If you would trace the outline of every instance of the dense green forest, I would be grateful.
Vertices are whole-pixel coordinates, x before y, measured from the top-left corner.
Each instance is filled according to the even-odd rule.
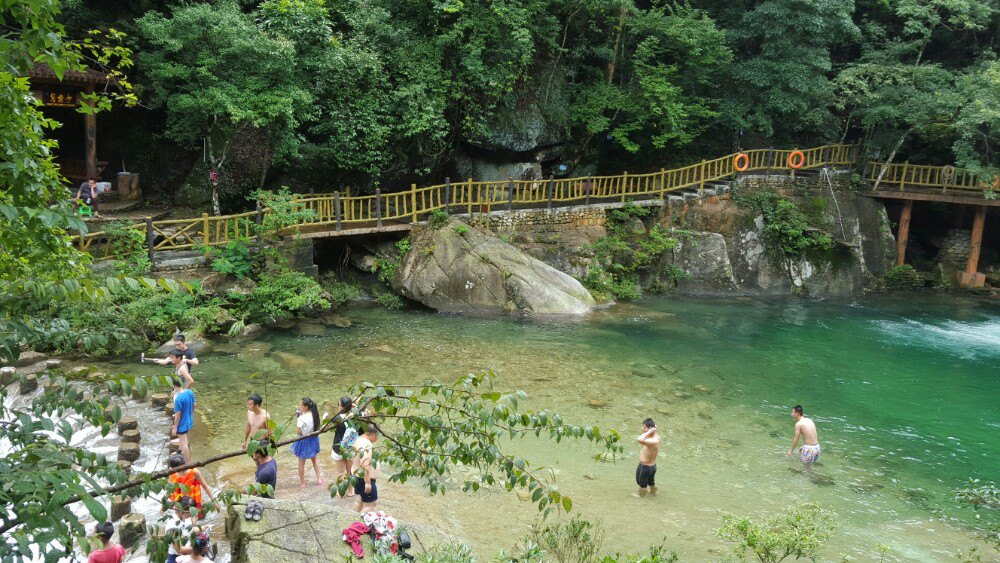
[[[299,189],[352,186],[362,190],[398,188],[416,182],[477,175],[476,161],[540,163],[544,176],[653,169],[726,153],[738,147],[807,146],[833,141],[863,141],[872,155],[960,165],[992,174],[999,161],[992,146],[1000,141],[1000,64],[997,60],[1000,14],[996,0],[771,0],[670,2],[627,0],[171,0],[66,0],[60,18],[72,38],[94,29],[124,31],[136,65],[127,70],[141,106],[103,115],[102,149],[110,162],[122,159],[145,174],[144,184],[184,201],[206,202],[206,168],[220,168],[223,211],[246,205],[246,194],[258,187],[283,184]]]

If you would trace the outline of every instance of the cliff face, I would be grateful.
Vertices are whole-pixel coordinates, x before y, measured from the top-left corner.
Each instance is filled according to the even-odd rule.
[[[668,199],[665,205],[658,201],[639,203],[660,208],[658,213],[645,221],[647,230],[655,224],[671,229],[679,244],[640,276],[646,289],[669,289],[686,295],[779,295],[848,296],[860,293],[868,282],[883,275],[893,265],[895,244],[885,209],[878,201],[861,196],[848,189],[846,175],[830,178],[747,177],[734,187],[738,190],[767,189],[788,198],[799,208],[807,209],[816,223],[837,242],[832,250],[790,260],[773,251],[765,237],[765,218],[738,202],[728,193],[695,199]],[[488,228],[509,239],[514,246],[560,270],[582,279],[594,257],[588,246],[607,233],[605,213],[621,205],[606,205],[542,211],[521,211],[489,218]]]
[[[678,246],[661,260],[662,268],[674,264],[691,277],[677,281],[677,291],[690,294],[716,294],[737,293],[771,295],[806,294],[817,296],[848,296],[860,293],[868,281],[881,276],[890,268],[894,257],[894,241],[884,208],[877,201],[857,195],[839,186],[833,193],[816,178],[798,179],[770,178],[765,186],[760,178],[745,180],[743,188],[763,188],[776,190],[800,206],[808,205],[820,210],[824,228],[837,242],[832,252],[793,259],[777,255],[768,245],[764,234],[765,218],[739,205],[732,198],[714,198],[677,209],[665,208],[660,218],[662,224],[673,228],[680,233]]]

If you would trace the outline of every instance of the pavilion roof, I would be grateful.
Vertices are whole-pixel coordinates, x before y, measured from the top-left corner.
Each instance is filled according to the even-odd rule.
[[[54,72],[47,64],[36,62],[28,73],[29,79],[47,82],[83,85],[84,84],[105,84],[109,81],[109,77],[104,73],[88,68],[84,71],[69,70],[64,73],[61,81]]]

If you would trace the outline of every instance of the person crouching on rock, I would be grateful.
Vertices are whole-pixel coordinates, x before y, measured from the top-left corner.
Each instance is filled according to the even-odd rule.
[[[197,512],[193,515],[195,521],[202,516],[202,491],[214,502],[215,498],[209,486],[205,481],[199,469],[193,468],[184,472],[174,473],[169,476],[169,482],[176,485],[168,500],[175,503],[184,497],[190,497],[194,502]],[[185,465],[185,458],[179,454],[173,454],[168,461],[168,465],[172,469]]]

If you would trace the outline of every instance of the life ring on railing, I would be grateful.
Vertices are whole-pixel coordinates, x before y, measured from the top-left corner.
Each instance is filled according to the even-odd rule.
[[[789,167],[795,170],[799,169],[803,167],[805,163],[805,157],[804,153],[800,150],[797,149],[792,151],[789,155],[787,159],[787,163]]]
[[[742,172],[746,171],[749,167],[750,163],[748,155],[745,153],[741,152],[734,157],[733,161],[733,165],[734,169],[738,172]]]

